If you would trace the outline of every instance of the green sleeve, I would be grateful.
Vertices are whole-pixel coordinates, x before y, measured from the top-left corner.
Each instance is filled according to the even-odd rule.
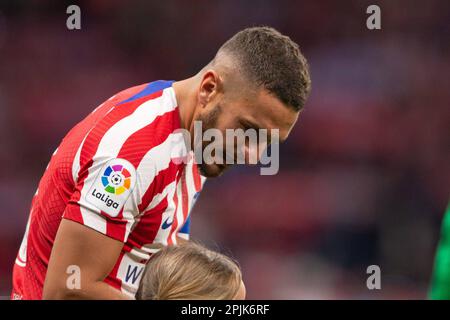
[[[431,287],[429,293],[429,298],[435,300],[450,300],[450,203],[444,216],[441,232],[441,238],[437,249],[434,268],[431,283]]]

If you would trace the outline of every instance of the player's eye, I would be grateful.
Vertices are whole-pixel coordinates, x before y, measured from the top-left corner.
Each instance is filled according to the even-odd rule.
[[[240,121],[240,125],[243,130],[245,131],[251,129],[255,129],[254,126],[253,126],[250,124],[244,121]]]

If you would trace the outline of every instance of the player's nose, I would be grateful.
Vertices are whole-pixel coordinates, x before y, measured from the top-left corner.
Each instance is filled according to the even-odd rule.
[[[245,163],[249,165],[256,165],[260,160],[266,147],[267,146],[261,143],[259,144],[255,143],[253,144],[245,144],[242,151],[244,155],[245,159]]]

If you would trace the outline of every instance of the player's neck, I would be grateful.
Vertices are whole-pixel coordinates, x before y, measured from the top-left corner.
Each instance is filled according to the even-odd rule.
[[[180,119],[181,128],[188,130],[190,130],[194,116],[196,103],[196,91],[198,79],[196,76],[180,81],[174,82],[172,86],[175,92],[176,99],[178,104]]]

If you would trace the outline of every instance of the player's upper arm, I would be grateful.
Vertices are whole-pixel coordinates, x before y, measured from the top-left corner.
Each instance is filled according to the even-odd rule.
[[[108,237],[82,225],[69,220],[63,219],[58,230],[54,243],[49,263],[43,291],[43,299],[68,299],[72,298],[79,299],[120,299],[127,298],[119,291],[114,289],[105,283],[103,281],[113,268],[121,252],[123,245],[121,242]]]
[[[62,220],[55,239],[47,272],[43,295],[44,299],[56,298],[61,299],[73,298],[80,299],[121,299],[126,297],[119,291],[114,289],[103,281],[111,271],[119,258],[123,246],[139,213],[138,205],[141,199],[141,191],[137,185],[138,175],[133,165],[126,159],[99,155],[90,160],[90,165],[84,165],[79,171],[74,191],[65,209]],[[67,280],[76,283],[76,274],[79,270],[80,276],[80,290],[74,290],[66,285]]]

